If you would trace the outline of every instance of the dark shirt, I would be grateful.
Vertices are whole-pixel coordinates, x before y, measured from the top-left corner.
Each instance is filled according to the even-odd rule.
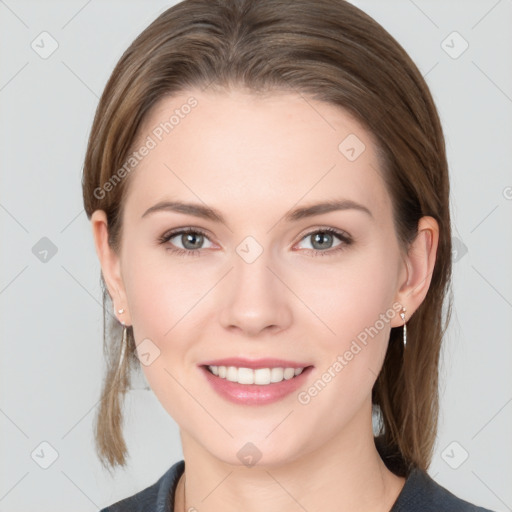
[[[493,512],[487,509],[473,505],[457,497],[435,482],[425,471],[415,468],[410,472],[402,489],[390,512]],[[185,468],[185,461],[181,460],[170,467],[162,477],[152,485],[134,495],[101,510],[100,512],[174,512],[174,499],[177,483]]]

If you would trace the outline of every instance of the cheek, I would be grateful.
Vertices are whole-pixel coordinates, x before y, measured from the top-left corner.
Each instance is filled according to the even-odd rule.
[[[298,401],[311,416],[322,418],[329,415],[331,427],[318,427],[335,430],[354,416],[368,398],[383,364],[387,348],[392,319],[398,314],[392,306],[394,295],[392,272],[384,272],[378,259],[374,259],[370,264],[370,260],[360,261],[359,265],[341,270],[338,278],[324,283],[324,294],[316,294],[316,303],[311,309],[317,309],[322,320],[330,329],[323,329],[323,334],[317,336],[315,343],[319,359],[315,379],[309,388],[299,390]],[[314,317],[308,324],[317,321]]]
[[[145,250],[139,250],[132,248],[128,253],[123,271],[127,297],[132,323],[142,337],[153,337],[156,343],[161,343],[171,338],[174,331],[180,328],[179,322],[186,321],[186,317],[206,291],[207,281],[201,287],[202,277],[181,262],[178,257],[172,256],[162,248],[153,248]]]
[[[376,248],[355,254],[327,272],[309,272],[308,277],[308,287],[301,288],[303,293],[310,289],[309,298],[303,299],[318,316],[324,325],[320,324],[312,315],[308,324],[318,323],[320,330],[315,342],[320,360],[318,366],[317,385],[310,393],[305,389],[304,402],[314,402],[316,407],[327,410],[333,407],[332,412],[340,423],[344,421],[348,410],[355,412],[369,394],[381,369],[387,349],[392,320],[398,313],[393,307],[396,283],[394,256],[391,250],[383,258],[384,250]]]
[[[154,249],[145,251],[132,248],[125,260],[123,270],[124,279],[133,330],[141,364],[141,369],[155,395],[172,417],[180,419],[181,424],[187,420],[181,417],[190,405],[190,398],[179,383],[186,381],[187,356],[191,339],[190,331],[195,312],[200,311],[194,307],[207,290],[208,282],[201,284],[201,276],[188,270],[184,271],[186,267],[176,262],[176,258]],[[148,354],[149,361],[144,360],[144,354]]]
[[[387,252],[381,248],[375,247],[350,253],[331,264],[320,264],[313,262],[308,262],[299,269],[288,270],[289,282],[297,296],[305,303],[324,325],[322,338],[329,341],[329,332],[343,343],[352,338],[367,327],[372,326],[379,318],[381,313],[385,313],[392,305],[396,290],[396,276],[394,272],[396,268],[392,254],[382,257]]]

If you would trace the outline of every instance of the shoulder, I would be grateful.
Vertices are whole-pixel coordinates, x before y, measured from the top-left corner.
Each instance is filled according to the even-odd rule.
[[[427,512],[494,512],[489,510],[472,504],[459,498],[433,480],[425,471],[415,468],[410,473],[401,492],[392,508],[390,512],[412,512],[416,511]]]
[[[141,491],[131,496],[100,510],[100,512],[142,512],[150,510],[153,512],[173,512],[174,494],[178,480],[184,471],[184,459],[177,462],[166,471],[155,483]]]

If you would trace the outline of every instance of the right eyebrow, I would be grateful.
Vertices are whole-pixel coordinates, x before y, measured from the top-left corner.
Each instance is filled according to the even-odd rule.
[[[142,218],[153,212],[162,211],[171,211],[191,215],[226,224],[225,220],[221,213],[209,207],[199,204],[180,202],[182,201],[161,201],[145,211],[141,217]]]

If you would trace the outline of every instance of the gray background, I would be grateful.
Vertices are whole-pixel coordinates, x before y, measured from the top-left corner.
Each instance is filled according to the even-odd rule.
[[[111,477],[102,469],[93,449],[92,420],[98,403],[102,373],[102,317],[99,272],[90,227],[82,207],[80,180],[86,142],[99,96],[117,60],[136,35],[173,2],[161,1],[73,1],[47,2],[0,0],[0,61],[1,143],[0,225],[2,230],[0,296],[2,356],[0,360],[0,512],[68,510],[91,512],[138,491],[156,481],[182,455],[177,427],[141,378],[126,398],[125,433],[131,457],[127,468]],[[512,70],[512,0],[452,1],[437,2],[422,0],[382,1],[354,1],[395,36],[417,63],[433,92],[445,130],[451,175],[454,252],[454,317],[444,346],[441,367],[441,417],[434,458],[428,473],[461,498],[498,511],[512,511],[512,342],[512,228]],[[46,30],[59,46],[46,60],[30,46],[34,41],[49,50],[51,41],[40,33]],[[49,245],[46,236],[56,248],[56,254],[38,252]]]

